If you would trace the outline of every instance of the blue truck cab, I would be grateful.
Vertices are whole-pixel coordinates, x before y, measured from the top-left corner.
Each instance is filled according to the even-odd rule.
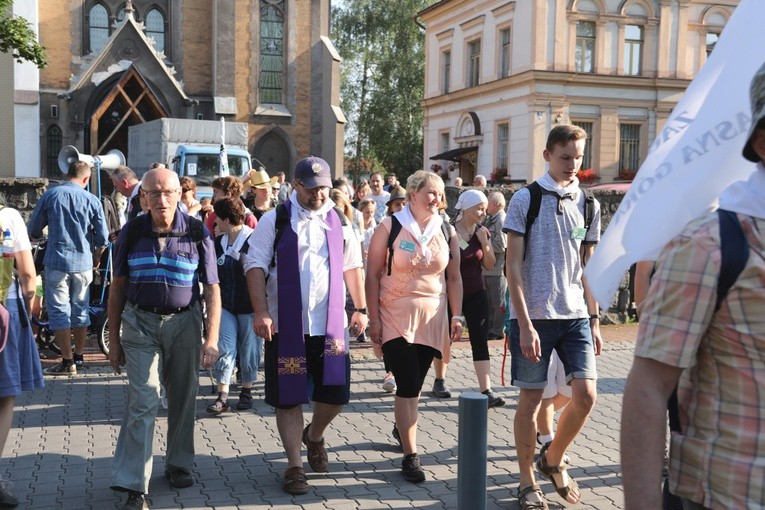
[[[175,155],[172,160],[173,170],[181,177],[188,176],[194,179],[197,185],[197,198],[212,197],[211,183],[220,175],[220,148],[191,146],[181,145],[177,147]],[[250,154],[246,150],[235,148],[226,148],[229,171],[229,175],[239,178],[246,174],[252,167]]]

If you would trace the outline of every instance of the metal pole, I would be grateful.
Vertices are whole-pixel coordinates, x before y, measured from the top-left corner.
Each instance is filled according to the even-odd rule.
[[[488,396],[475,392],[461,393],[459,400],[458,461],[458,498],[457,509],[462,510],[486,510],[487,463],[487,434],[488,412]]]

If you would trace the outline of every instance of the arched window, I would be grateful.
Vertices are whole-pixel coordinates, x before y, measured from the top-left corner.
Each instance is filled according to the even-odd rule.
[[[120,23],[124,21],[126,4],[123,3],[117,10],[116,19],[117,22]]]
[[[56,170],[58,170],[58,155],[62,147],[62,130],[56,125],[51,125],[47,130],[46,136],[47,146],[46,156],[47,164],[47,169],[48,175],[56,175]]]
[[[109,16],[106,7],[100,3],[96,3],[90,9],[88,17],[88,33],[89,49],[90,53],[97,53],[103,48],[109,36]]]
[[[285,4],[284,0],[260,0],[260,76],[259,81],[260,103],[273,104],[282,104],[284,64],[284,25],[285,15],[284,10]]]
[[[145,28],[147,37],[154,40],[154,49],[160,52],[164,53],[165,49],[165,17],[159,9],[153,7],[147,14],[145,20]]]

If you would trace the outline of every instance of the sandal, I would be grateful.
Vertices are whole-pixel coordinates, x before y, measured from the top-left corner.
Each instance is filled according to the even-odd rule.
[[[219,415],[229,411],[229,408],[226,402],[222,401],[219,395],[217,400],[212,404],[207,407],[207,412],[213,415]]]
[[[301,467],[297,466],[295,467],[290,467],[285,471],[284,476],[283,490],[289,494],[298,495],[307,494],[309,487],[304,469]]]
[[[543,493],[538,485],[534,484],[526,487],[523,489],[519,489],[518,495],[518,499],[521,510],[548,510],[548,506]],[[536,494],[539,500],[532,500],[527,497],[532,494]]]
[[[244,391],[244,388],[239,395],[239,400],[237,404],[237,410],[244,410],[251,409],[253,405],[253,400],[252,396],[251,391]]]
[[[310,466],[313,471],[323,473],[328,471],[328,460],[324,440],[318,441],[311,441],[308,437],[308,431],[311,425],[310,423],[304,428],[302,440],[307,448],[307,458]]]
[[[581,495],[577,482],[569,475],[566,474],[567,466],[563,464],[556,466],[552,466],[547,463],[546,456],[544,452],[535,463],[535,467],[542,477],[550,481],[553,485],[557,493],[569,504],[577,504],[581,499]],[[569,481],[565,486],[559,486],[555,480],[554,474],[567,475]],[[576,501],[569,501],[568,497],[575,497]]]

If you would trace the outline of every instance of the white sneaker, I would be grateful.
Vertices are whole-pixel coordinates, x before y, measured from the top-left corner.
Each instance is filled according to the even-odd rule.
[[[396,382],[394,377],[391,373],[387,373],[382,384],[382,388],[385,392],[390,393],[394,393],[397,388]]]

